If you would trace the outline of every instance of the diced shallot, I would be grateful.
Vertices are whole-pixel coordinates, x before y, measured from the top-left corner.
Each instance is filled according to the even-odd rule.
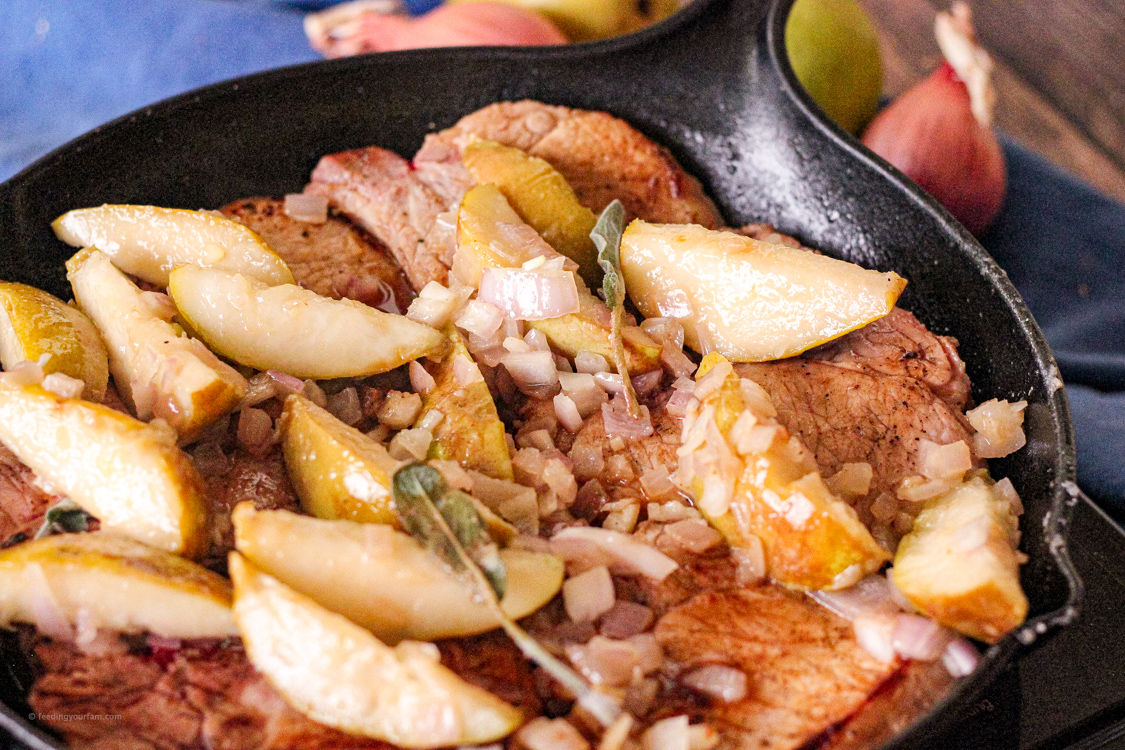
[[[921,474],[930,479],[960,480],[963,475],[972,468],[972,457],[968,445],[962,440],[943,445],[922,438],[919,443],[919,464]]]
[[[690,742],[689,721],[686,714],[659,720],[641,735],[641,743],[644,750],[691,750]]]
[[[452,365],[453,375],[454,379],[459,386],[465,387],[477,382],[483,382],[483,377],[479,368],[473,361],[463,354],[459,353],[454,356]]]
[[[992,399],[967,412],[965,416],[978,433],[974,437],[974,448],[977,455],[982,458],[997,458],[1005,456],[1023,447],[1026,443],[1026,436],[1023,428],[1024,410],[1027,405],[1027,401],[1011,402]]]
[[[491,336],[499,330],[504,318],[504,313],[496,306],[488,302],[475,299],[467,302],[455,318],[455,325],[469,334],[483,339]]]
[[[911,614],[900,614],[896,620],[892,636],[892,641],[895,651],[903,657],[923,661],[933,661],[941,657],[946,647],[953,639],[953,634],[929,618]]]
[[[698,365],[685,354],[682,349],[674,348],[667,344],[661,350],[660,360],[662,365],[672,376],[677,378],[690,376],[697,369]]]
[[[682,682],[687,686],[712,698],[728,703],[739,701],[747,695],[747,676],[743,671],[725,665],[713,664],[696,669],[683,676]]]
[[[501,363],[508,371],[516,385],[521,389],[552,385],[558,382],[558,375],[552,354],[548,352],[510,352],[501,358]]]
[[[529,750],[590,750],[590,744],[575,727],[562,718],[551,719],[541,716],[533,719],[519,729],[515,736],[519,744]]]
[[[705,521],[701,519],[686,519],[666,525],[664,529],[665,536],[679,547],[690,552],[698,554],[718,545],[723,539],[722,535]]]
[[[593,375],[586,373],[570,373],[560,372],[558,376],[559,382],[563,391],[575,404],[584,420],[599,409],[607,400],[606,393],[597,384]]]
[[[979,654],[974,645],[964,638],[956,638],[945,647],[942,656],[943,663],[950,675],[959,678],[969,675],[975,670],[979,660]]]
[[[495,305],[515,320],[544,320],[578,312],[579,306],[576,282],[573,272],[542,267],[532,270],[520,268],[500,268],[490,267],[483,270],[477,299]]]
[[[663,371],[658,369],[641,374],[631,378],[631,382],[635,391],[640,395],[644,396],[649,394],[659,386],[663,376]]]
[[[356,425],[363,417],[363,413],[356,388],[350,386],[329,397],[327,410],[347,425]]]
[[[289,217],[298,221],[309,223],[326,223],[328,218],[328,201],[325,196],[305,193],[287,194],[284,200],[284,213]]]
[[[547,336],[541,331],[533,329],[526,332],[524,337],[524,341],[532,351],[551,351]]]
[[[76,398],[80,396],[85,387],[85,383],[81,380],[71,377],[60,372],[55,372],[46,375],[42,382],[42,387],[46,390],[51,392],[63,398]]]
[[[436,383],[432,375],[417,361],[411,361],[408,368],[411,386],[415,393],[423,395],[428,394],[435,387]]]
[[[391,441],[388,446],[388,452],[392,458],[401,461],[420,461],[426,457],[433,439],[432,431],[422,428],[400,430]]]
[[[896,656],[893,639],[896,622],[896,618],[885,614],[862,614],[852,621],[857,641],[869,654],[879,661],[886,663],[892,662]]]
[[[617,639],[624,639],[643,632],[651,625],[654,619],[654,613],[649,607],[630,601],[616,601],[610,610],[606,612],[602,618],[599,629],[600,633],[607,637]]]
[[[624,392],[624,385],[621,374],[606,372],[598,372],[594,374],[595,383],[607,393],[616,394]]]
[[[272,439],[273,427],[272,420],[267,412],[253,407],[242,408],[240,413],[237,428],[237,434],[240,444],[253,454],[258,454],[267,449]]]
[[[852,587],[833,591],[816,590],[810,592],[809,596],[825,607],[841,617],[853,621],[860,616],[869,615],[894,614],[901,608],[895,603],[891,586],[884,575],[873,574],[864,578]]]
[[[661,581],[679,567],[676,562],[653,547],[631,536],[610,530],[593,527],[569,527],[558,532],[553,539],[580,539],[592,542],[617,561],[643,575]]]
[[[623,395],[618,395],[611,402],[603,404],[601,408],[606,435],[610,438],[618,437],[625,440],[636,439],[651,436],[654,431],[648,407],[644,405],[640,406],[641,416],[634,419],[628,412]]]
[[[613,581],[606,566],[598,566],[567,579],[563,584],[562,591],[565,609],[569,618],[576,622],[592,622],[612,608],[615,602],[615,595]]]
[[[419,416],[422,406],[421,397],[416,393],[408,393],[397,391],[390,391],[379,410],[377,415],[380,422],[391,429],[398,430],[410,427]]]
[[[640,477],[640,485],[646,496],[651,499],[657,500],[672,494],[675,490],[667,467],[662,464],[645,471]]]
[[[409,319],[439,329],[445,326],[450,320],[464,301],[463,297],[451,291],[436,281],[431,281],[425,285],[417,297],[411,302],[406,314]]]
[[[0,374],[6,382],[14,386],[18,387],[30,385],[40,385],[43,381],[45,377],[42,367],[39,363],[26,360],[18,363],[6,371]]]
[[[607,359],[601,355],[586,351],[579,351],[574,360],[576,372],[593,374],[601,372],[609,372],[609,367]]]
[[[432,433],[436,428],[444,419],[444,413],[436,409],[431,409],[426,413],[418,423],[418,428],[428,430]]]
[[[684,328],[676,319],[668,317],[652,317],[641,322],[640,327],[643,331],[656,341],[665,345],[670,345],[675,348],[682,349],[684,342]]]
[[[284,372],[276,370],[269,370],[265,373],[274,384],[278,396],[293,394],[302,394],[305,389],[305,382],[294,376]]]
[[[584,423],[580,412],[574,401],[562,392],[554,396],[553,401],[555,412],[560,424],[568,431],[572,433],[578,432],[582,427]]]

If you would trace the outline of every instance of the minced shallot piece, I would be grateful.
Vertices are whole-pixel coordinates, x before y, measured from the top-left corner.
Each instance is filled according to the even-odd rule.
[[[642,734],[641,743],[644,750],[692,750],[690,741],[689,722],[687,715],[680,715],[657,721]]]
[[[254,406],[276,396],[280,395],[277,379],[267,372],[261,372],[256,374],[249,379],[246,391],[239,405],[239,409]],[[303,381],[296,379],[303,391],[304,385]]]
[[[714,664],[695,669],[682,677],[683,684],[712,698],[728,703],[736,702],[744,698],[747,693],[747,676],[743,671],[729,666]]]
[[[584,423],[582,416],[575,402],[568,396],[564,393],[558,393],[553,398],[553,404],[558,421],[568,432],[575,433],[581,429]]]
[[[314,381],[306,378],[303,382],[304,385],[303,392],[306,397],[316,405],[322,408],[327,408],[327,396],[321,387]]]
[[[253,407],[242,408],[240,413],[237,428],[237,434],[240,444],[254,455],[259,454],[269,447],[273,436],[273,421],[267,412]]]
[[[85,384],[82,380],[74,378],[60,372],[54,372],[44,376],[42,383],[42,387],[46,390],[55,394],[63,398],[77,398],[85,388]]]
[[[397,391],[390,391],[387,396],[377,415],[380,423],[394,430],[406,429],[412,425],[419,415],[422,407],[421,397],[416,393],[409,393]]]
[[[437,409],[431,409],[419,420],[418,427],[422,429],[428,430],[432,433],[436,428],[444,420],[445,414]]]
[[[975,669],[979,661],[979,654],[973,644],[964,638],[956,638],[945,647],[942,656],[943,664],[951,676],[958,678],[971,674]]]
[[[432,375],[417,361],[411,361],[408,367],[409,375],[412,388],[416,394],[426,395],[435,387],[436,383]]]
[[[640,477],[640,484],[642,489],[647,497],[654,500],[659,500],[675,493],[675,487],[671,480],[667,467],[661,464],[645,471]]]
[[[912,614],[902,614],[897,617],[892,635],[892,644],[896,652],[905,658],[923,661],[934,661],[941,657],[945,649],[954,638],[952,632],[928,618]]]
[[[605,463],[602,448],[597,445],[584,442],[576,442],[569,454],[573,467],[573,472],[577,478],[585,480],[599,476],[605,467]]]
[[[825,479],[825,483],[834,494],[855,497],[865,496],[869,492],[873,476],[873,469],[870,463],[864,462],[844,463],[837,473]]]
[[[464,302],[466,298],[436,281],[430,281],[422,289],[419,294],[411,303],[406,313],[406,317],[417,322],[439,329],[445,326]]]
[[[617,394],[613,400],[601,406],[605,433],[610,438],[618,437],[624,440],[631,440],[649,436],[653,434],[654,430],[649,410],[646,405],[640,405],[640,416],[636,419],[629,414],[624,394]]]
[[[469,470],[468,474],[473,480],[472,494],[490,509],[515,526],[522,533],[537,535],[539,528],[539,506],[535,490],[510,481],[495,479],[479,472]]]
[[[592,374],[609,371],[609,365],[607,359],[601,355],[587,351],[579,351],[574,358],[575,372]]]
[[[356,388],[349,386],[328,398],[327,410],[341,421],[350,426],[359,422],[363,417],[363,413]]]
[[[660,370],[654,370],[632,377],[631,382],[636,393],[642,396],[646,396],[658,387],[663,377],[663,372]]]
[[[1026,400],[1013,403],[1004,400],[992,399],[965,413],[966,418],[978,433],[973,436],[975,453],[982,458],[997,458],[1006,456],[1026,445],[1026,437],[1023,427],[1024,411],[1027,405]]]
[[[606,637],[616,639],[624,639],[643,632],[654,622],[654,613],[649,607],[632,601],[619,600],[614,603],[611,609],[603,614],[599,628],[599,632]]]
[[[687,519],[696,519],[701,517],[700,512],[696,509],[688,506],[678,500],[671,500],[661,503],[647,503],[646,510],[649,520],[660,522],[675,522]]]
[[[685,354],[682,349],[670,347],[667,343],[661,350],[660,359],[662,365],[669,374],[676,378],[689,376],[697,370],[698,365]]]
[[[468,301],[456,316],[454,320],[456,326],[473,336],[483,339],[490,337],[500,329],[504,319],[504,313],[496,306],[478,299]]]
[[[492,304],[504,311],[507,316],[517,320],[543,320],[579,312],[579,302],[575,277],[573,271],[549,268],[544,265],[534,269],[488,267],[483,271],[478,292],[478,299]]]
[[[462,468],[458,462],[451,460],[432,459],[428,462],[432,467],[440,472],[447,483],[451,488],[471,492],[473,488],[473,481],[469,474]]]
[[[290,394],[303,394],[306,387],[304,381],[294,376],[284,372],[276,370],[269,370],[264,373],[274,383],[276,395],[283,396]]]
[[[598,385],[593,375],[586,373],[574,373],[558,372],[558,380],[564,394],[568,396],[575,404],[584,420],[599,409],[608,400],[605,392]]]
[[[551,351],[547,336],[541,331],[533,329],[528,331],[523,338],[524,341],[532,351]]]
[[[459,386],[465,387],[477,382],[483,382],[484,378],[478,366],[470,359],[462,353],[458,353],[454,355],[452,366],[453,374],[454,379]]]
[[[8,383],[17,387],[42,384],[45,377],[42,367],[39,363],[27,360],[18,363],[0,375]]]
[[[560,458],[549,458],[545,463],[541,479],[548,487],[555,492],[559,500],[563,505],[568,506],[574,502],[578,489],[576,480],[570,468]]]
[[[288,217],[301,222],[322,224],[328,221],[328,201],[325,196],[305,193],[297,193],[295,194],[287,194],[284,199],[284,212]]]
[[[955,487],[958,481],[944,479],[936,479],[928,480],[924,477],[918,476],[905,477],[895,491],[895,495],[900,499],[910,502],[921,502],[947,493]]]
[[[591,622],[610,610],[615,604],[614,584],[606,566],[597,566],[565,580],[562,589],[564,606],[569,618],[576,622]]]
[[[529,750],[590,750],[590,744],[575,727],[562,718],[550,719],[542,715],[531,720],[516,732],[515,738],[518,743]]]
[[[686,519],[666,525],[664,529],[665,536],[682,549],[698,554],[707,551],[722,542],[723,536],[705,521],[701,519]]]
[[[605,392],[611,394],[617,394],[624,392],[624,383],[621,375],[616,373],[606,372],[599,372],[594,374],[595,383]]]
[[[508,336],[503,339],[502,345],[508,352],[515,353],[527,353],[535,350],[525,341],[521,338],[517,337]]]
[[[853,626],[856,638],[860,645],[874,658],[884,663],[889,663],[895,660],[896,654],[893,639],[897,618],[888,614],[876,613],[867,613],[857,617],[853,621]]]
[[[632,501],[610,511],[602,523],[602,528],[626,534],[631,533],[636,527],[639,517],[640,505]],[[608,508],[612,504],[607,504],[604,508]]]
[[[919,461],[920,473],[928,479],[938,479],[959,481],[965,473],[972,468],[972,457],[968,444],[962,440],[943,445],[922,438],[919,442]]]
[[[880,615],[897,613],[900,608],[894,599],[891,585],[885,575],[873,574],[862,579],[852,587],[832,591],[818,590],[809,592],[809,596],[825,607],[841,617],[852,621],[863,615]]]
[[[420,461],[426,457],[433,439],[432,431],[426,429],[419,428],[415,429],[404,429],[397,433],[388,446],[388,452],[392,458],[401,461]]]
[[[680,566],[676,562],[653,547],[631,536],[610,530],[592,527],[569,527],[558,532],[551,540],[580,539],[593,542],[616,561],[643,575],[661,581]]]
[[[503,356],[500,361],[510,375],[517,386],[522,390],[545,386],[552,386],[558,382],[558,375],[553,356],[550,352],[526,351],[528,352],[510,352]],[[523,344],[522,340],[516,340]]]

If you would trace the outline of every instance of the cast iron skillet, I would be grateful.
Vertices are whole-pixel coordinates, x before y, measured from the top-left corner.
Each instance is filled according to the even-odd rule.
[[[180,96],[121,118],[66,145],[0,186],[0,278],[34,284],[69,299],[62,263],[73,252],[53,237],[48,222],[67,210],[107,202],[214,208],[238,197],[299,192],[320,155],[376,143],[410,157],[428,131],[447,127],[464,115],[492,102],[525,98],[612,112],[668,147],[689,171],[700,177],[731,225],[764,220],[818,248],[870,267],[896,271],[910,281],[901,303],[934,331],[958,337],[978,402],[994,397],[1027,400],[1027,448],[991,464],[996,477],[1009,476],[1026,504],[1022,549],[1030,556],[1021,578],[1032,605],[1027,625],[989,649],[980,667],[937,706],[887,746],[913,747],[949,726],[999,670],[1044,635],[1076,618],[1083,589],[1066,552],[1066,521],[1077,494],[1073,435],[1065,394],[1050,386],[1058,372],[1037,324],[1005,275],[966,230],[916,186],[831,124],[798,85],[784,53],[784,23],[793,0],[699,0],[686,11],[641,33],[601,43],[554,48],[425,50],[316,63],[254,75]],[[11,650],[0,676],[0,725],[37,750],[63,746],[25,721],[27,673]]]

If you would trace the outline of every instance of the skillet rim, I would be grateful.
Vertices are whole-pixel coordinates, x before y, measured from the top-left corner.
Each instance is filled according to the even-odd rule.
[[[1053,498],[1043,522],[1051,542],[1049,550],[1068,587],[1067,601],[1056,610],[1037,616],[987,650],[979,670],[959,683],[937,704],[886,744],[897,746],[931,733],[957,718],[950,710],[981,693],[1017,654],[1077,617],[1083,592],[1082,584],[1071,562],[1066,545],[1066,531],[1071,509],[1079,497],[1075,477],[1074,435],[1065,390],[1047,391],[1046,403],[1053,426],[1053,439],[1062,447],[1053,464]],[[785,53],[784,25],[795,0],[767,0],[765,59],[780,82],[785,101],[835,147],[879,174],[910,202],[930,215],[945,233],[963,247],[978,272],[998,291],[1029,341],[1040,371],[1035,375],[1045,384],[1058,370],[1041,331],[1009,279],[978,242],[934,200],[901,173],[836,126],[811,99],[797,81]],[[208,99],[236,93],[241,87],[275,86],[291,78],[305,78],[310,68],[344,71],[367,66],[366,55],[350,58],[308,62],[213,83],[140,108],[97,127],[42,156],[0,186],[0,206],[11,201],[21,183],[32,178],[62,156],[92,148],[121,128],[152,115],[167,116],[182,108],[205,104]],[[541,47],[448,48],[441,50],[413,50],[379,55],[388,63],[439,55],[446,58],[522,61],[581,59],[640,49],[689,26],[713,6],[738,0],[697,0],[677,14],[640,32],[597,42]],[[24,722],[5,704],[0,704],[0,726],[33,748],[63,748],[59,740]]]

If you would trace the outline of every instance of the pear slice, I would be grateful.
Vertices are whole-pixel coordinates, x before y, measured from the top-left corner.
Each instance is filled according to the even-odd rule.
[[[80,311],[44,291],[21,283],[0,282],[0,362],[7,371],[22,361],[39,362],[44,355],[50,355],[42,364],[45,375],[57,372],[84,381],[83,398],[99,402],[104,398],[108,380],[108,359],[106,348],[94,324]]]
[[[598,287],[601,282],[602,272],[597,261],[597,250],[589,236],[598,219],[590,209],[582,205],[566,179],[545,160],[532,156],[519,149],[493,141],[476,139],[462,149],[462,162],[477,182],[494,184],[519,216],[537,232],[552,247],[578,264],[580,275],[589,287]]]
[[[454,256],[453,273],[466,284],[478,287],[484,267],[516,267],[541,255],[549,260],[560,255],[539,237],[512,208],[496,186],[488,183],[471,188],[465,195],[458,212],[458,248]],[[551,319],[525,322],[527,326],[545,334],[553,348],[570,357],[584,351],[601,355],[612,363],[614,359],[611,312],[580,282],[577,286],[580,310],[576,312]],[[635,326],[628,326],[623,332],[626,361],[632,375],[658,368],[661,345]]]
[[[241,503],[232,514],[237,549],[260,568],[325,607],[374,632],[383,642],[396,643],[404,639],[430,640],[471,635],[495,629],[500,623],[485,605],[476,601],[471,588],[451,574],[436,555],[422,547],[410,536],[385,525],[320,520],[280,510],[256,511],[250,503]],[[506,548],[499,553],[507,571],[507,589],[500,606],[514,619],[525,617],[548,603],[562,587],[564,563],[553,555]]]
[[[160,549],[195,558],[206,552],[204,486],[190,459],[177,446],[172,431],[142,422],[108,407],[75,399],[64,399],[36,385],[17,385],[0,376],[0,441],[58,494],[65,495],[99,520],[103,530],[114,531]]]
[[[882,273],[801,249],[759,241],[729,232],[709,230],[696,225],[655,225],[637,219],[628,226],[622,238],[621,261],[628,293],[644,317],[675,317],[684,327],[686,344],[699,352],[717,351],[736,363],[763,361],[796,355],[861,327],[889,313],[907,283],[895,273]]]
[[[194,563],[123,536],[101,531],[93,533],[63,534],[23,543],[0,552],[0,623],[22,622],[35,623],[40,618],[43,599],[51,600],[71,625],[129,633],[148,632],[171,638],[221,638],[238,635],[231,610],[232,590],[228,580]]]
[[[443,416],[434,429],[429,458],[457,461],[463,468],[478,471],[494,479],[512,480],[513,474],[504,425],[500,419],[493,398],[481,373],[456,329],[451,326],[445,331],[452,343],[449,353],[440,361],[427,368],[435,382],[434,387],[423,396],[423,407],[416,424],[422,424],[435,409]]]
[[[86,248],[67,262],[68,275],[77,302],[98,326],[109,348],[111,369],[118,392],[138,417],[146,422],[154,417],[163,419],[188,441],[210,423],[234,409],[246,392],[247,382],[236,370],[221,361],[199,341],[181,334],[166,315],[159,314],[145,299],[143,292],[99,250]]]
[[[697,373],[697,389],[705,397],[692,399],[685,414],[678,477],[697,498],[696,506],[733,547],[754,548],[760,543],[771,579],[799,589],[834,589],[848,587],[867,574],[876,571],[891,557],[870,534],[851,507],[834,496],[824,483],[808,450],[773,419],[775,412],[765,392],[748,381],[744,384],[721,354],[713,353],[704,358]]]
[[[391,457],[383,446],[300,395],[293,394],[287,397],[279,424],[286,466],[302,506],[309,513],[322,519],[346,519],[351,521],[398,525],[391,485],[392,478],[400,463]]]
[[[99,207],[72,210],[56,219],[51,225],[59,239],[75,247],[95,247],[108,255],[116,266],[129,274],[161,287],[167,287],[170,271],[177,266],[187,264],[216,268],[253,277],[269,285],[294,283],[294,277],[282,259],[253,231],[239,223],[210,212],[137,205],[104,205]]]
[[[440,349],[446,341],[438,331],[399,315],[388,314],[349,299],[334,300],[292,284],[270,287],[250,277],[197,266],[180,266],[171,273],[168,290],[182,316],[213,350],[241,364],[261,370],[276,369],[301,378],[323,379],[346,377],[361,377],[385,372]]]
[[[997,496],[992,484],[976,476],[945,495],[927,501],[911,532],[901,540],[895,559],[892,575],[895,585],[914,606],[943,625],[982,641],[994,643],[1023,622],[1028,612],[1028,601],[1020,586],[1018,561],[1013,531],[1017,526],[1008,503]]]
[[[467,682],[440,664],[435,646],[408,641],[392,648],[340,615],[331,612],[263,572],[235,551],[228,564],[235,591],[234,613],[250,661],[296,709],[318,722],[350,733],[383,740],[401,748],[434,748],[483,744],[499,740],[514,731],[523,721],[522,713],[490,693]],[[366,529],[387,529],[367,524]]]

